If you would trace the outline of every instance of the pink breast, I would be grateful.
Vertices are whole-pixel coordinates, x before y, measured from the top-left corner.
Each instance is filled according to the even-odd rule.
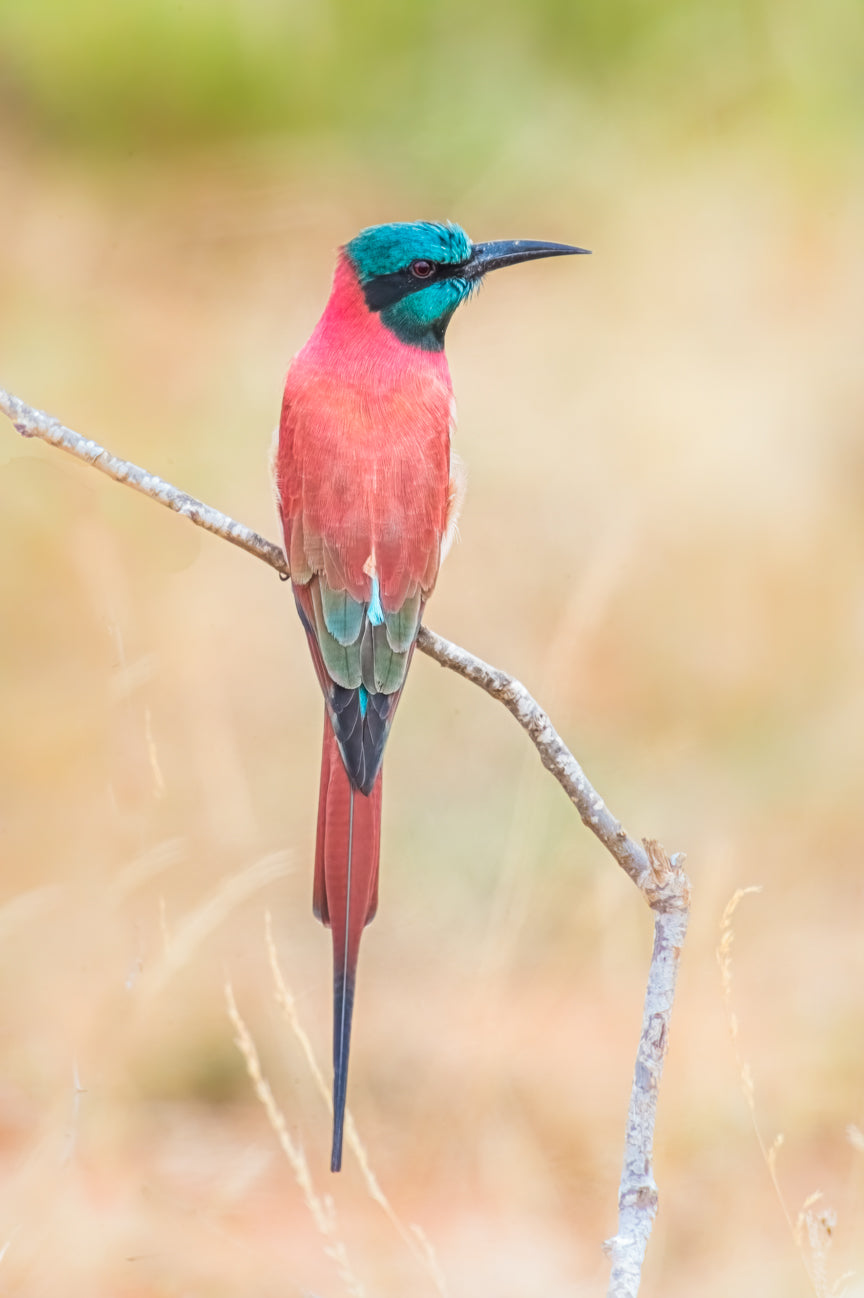
[[[308,580],[313,570],[324,572],[329,583],[359,599],[369,599],[371,570],[378,574],[385,611],[395,609],[420,586],[426,594],[435,583],[447,509],[452,388],[445,355],[403,345],[367,307],[352,267],[343,254],[337,267],[332,294],[317,328],[290,368],[286,384],[276,468],[289,559],[296,580]]]

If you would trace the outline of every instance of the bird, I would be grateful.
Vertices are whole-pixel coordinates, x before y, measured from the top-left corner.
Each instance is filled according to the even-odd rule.
[[[333,931],[333,1113],[331,1171],[341,1169],[350,1041],[360,937],[377,910],[384,748],[406,680],[426,604],[453,538],[464,489],[464,469],[451,451],[456,406],[444,347],[446,330],[456,309],[477,290],[488,272],[532,260],[587,252],[567,244],[525,240],[473,243],[461,227],[450,222],[412,221],[365,227],[339,250],[330,296],[316,328],[288,367],[272,469],[293,593],[325,704],[313,890],[313,914]]]

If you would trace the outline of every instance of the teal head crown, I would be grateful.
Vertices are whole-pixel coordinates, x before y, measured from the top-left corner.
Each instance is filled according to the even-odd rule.
[[[457,307],[470,294],[476,283],[459,276],[459,270],[469,262],[473,246],[465,232],[457,225],[428,222],[398,222],[366,228],[347,244],[346,251],[358,275],[369,309],[379,313],[384,324],[404,342],[428,350],[442,350],[447,326]]]

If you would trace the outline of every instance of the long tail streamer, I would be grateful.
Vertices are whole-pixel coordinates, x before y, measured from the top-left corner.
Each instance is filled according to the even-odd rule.
[[[374,915],[377,904],[382,782],[380,772],[368,796],[352,786],[342,761],[337,741],[329,721],[325,719],[319,804],[318,833],[313,904],[316,915],[331,928],[333,949],[333,1136],[331,1169],[339,1172],[341,1165],[353,1006],[360,941],[364,927]]]
[[[343,957],[341,976],[334,970],[334,1044],[333,1136],[331,1158],[331,1171],[336,1172],[341,1169],[344,1119],[347,1091],[347,1080],[354,993],[354,970],[349,970],[349,945],[355,789],[350,789],[350,803],[348,831],[346,879],[346,904]]]

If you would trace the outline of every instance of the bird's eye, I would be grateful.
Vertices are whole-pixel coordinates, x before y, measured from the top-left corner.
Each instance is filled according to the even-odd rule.
[[[424,259],[417,259],[411,263],[410,269],[413,276],[420,279],[428,279],[433,273],[435,269],[435,264],[431,261]]]

